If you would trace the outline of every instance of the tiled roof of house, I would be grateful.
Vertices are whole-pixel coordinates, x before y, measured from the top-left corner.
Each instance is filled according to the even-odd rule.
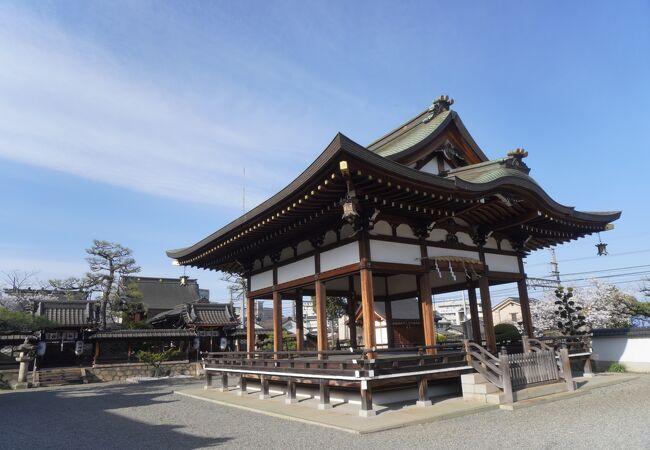
[[[135,282],[142,296],[140,300],[147,309],[171,309],[180,304],[184,303],[197,301],[201,297],[199,291],[199,286],[196,279],[187,279],[183,286],[178,278],[142,277],[133,276],[135,277],[126,277],[126,282]]]
[[[234,312],[232,305],[228,303],[219,303],[194,302],[177,305],[172,309],[159,314],[150,319],[149,322],[155,325],[164,323],[168,324],[172,323],[176,326],[236,326],[239,322]]]
[[[87,327],[96,323],[98,317],[97,313],[96,302],[88,301],[51,301],[45,300],[35,302],[33,308],[33,315],[45,318],[61,327],[73,327],[78,328],[83,327]]]

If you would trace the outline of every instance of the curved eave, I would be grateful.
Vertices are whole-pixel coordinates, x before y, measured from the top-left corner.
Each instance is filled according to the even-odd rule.
[[[533,193],[550,211],[562,216],[595,225],[602,226],[619,218],[622,212],[580,212],[571,207],[562,205],[551,198],[531,177],[519,171],[516,175],[504,176],[486,183],[472,183],[457,176],[448,178],[416,170],[381,156],[365,148],[339,133],[313,163],[294,180],[276,194],[253,209],[190,247],[167,251],[167,255],[171,258],[182,260],[202,252],[218,243],[225,241],[239,232],[258,223],[272,212],[284,206],[298,195],[326,171],[336,170],[334,165],[341,154],[353,161],[364,163],[391,174],[433,190],[437,189],[448,193],[467,194],[475,194],[475,198],[510,190],[522,190],[528,193]]]
[[[456,185],[462,190],[478,192],[495,191],[503,187],[519,187],[537,194],[538,198],[543,201],[550,210],[568,217],[581,221],[599,223],[608,223],[619,219],[622,213],[621,211],[598,212],[585,212],[579,211],[572,207],[563,205],[554,200],[532,177],[522,173],[517,176],[505,176],[489,182],[483,183],[473,183],[459,178],[455,178]]]

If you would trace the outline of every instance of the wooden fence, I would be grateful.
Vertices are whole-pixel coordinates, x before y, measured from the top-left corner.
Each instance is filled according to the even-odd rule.
[[[554,351],[549,350],[535,352],[508,354],[508,362],[512,387],[515,390],[523,388],[530,384],[557,381],[559,377],[557,364]]]

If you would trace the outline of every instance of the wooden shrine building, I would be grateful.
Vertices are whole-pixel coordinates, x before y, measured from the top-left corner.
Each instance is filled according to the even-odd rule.
[[[481,336],[476,292],[477,288],[484,313],[492,310],[489,287],[506,283],[517,283],[525,333],[532,337],[532,326],[523,260],[528,253],[607,230],[621,212],[582,212],[556,202],[529,174],[530,170],[524,161],[527,152],[519,148],[491,161],[472,138],[457,113],[449,108],[454,101],[443,95],[428,108],[369,145],[361,145],[339,133],[309,167],[273,197],[190,247],[166,252],[181,265],[240,274],[248,279],[247,306],[248,352],[252,352],[255,300],[272,300],[274,307],[274,351],[282,350],[282,300],[296,301],[296,311],[301,313],[303,296],[315,296],[318,331],[318,351],[328,350],[325,307],[326,296],[347,296],[351,318],[360,304],[363,323],[362,344],[367,351],[375,347],[375,301],[387,302],[417,297],[419,302],[423,344],[435,354],[436,336],[432,295],[464,290],[468,293],[474,336]],[[497,352],[491,313],[483,314],[483,339],[489,352]],[[302,344],[301,314],[297,314],[297,344]],[[356,324],[350,319],[351,341],[355,342]]]

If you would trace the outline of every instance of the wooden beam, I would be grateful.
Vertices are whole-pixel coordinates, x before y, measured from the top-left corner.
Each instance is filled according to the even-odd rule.
[[[476,292],[476,283],[473,281],[468,281],[467,286],[470,309],[471,320],[472,336],[473,341],[481,345],[481,339],[480,320],[479,315]]]
[[[251,297],[249,292],[246,299],[247,303],[246,316],[247,314],[247,352],[255,352],[255,301],[253,297]]]
[[[277,352],[283,351],[283,344],[282,321],[282,300],[281,293],[277,291],[273,291],[273,327],[274,347],[274,351]]]
[[[296,323],[296,350],[301,352],[304,348],[304,327],[303,304],[303,294],[301,288],[296,291],[295,307],[296,311],[295,317]]]
[[[318,279],[314,284],[315,292],[317,331],[317,351],[326,351],[328,348],[327,329],[326,306],[326,291],[324,283]]]

